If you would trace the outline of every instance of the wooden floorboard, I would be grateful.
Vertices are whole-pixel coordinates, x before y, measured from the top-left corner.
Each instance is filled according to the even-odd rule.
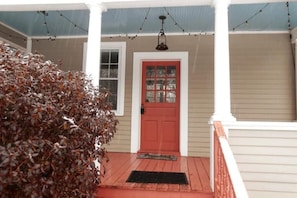
[[[177,197],[181,198],[186,197],[212,197],[212,194],[210,186],[209,171],[209,158],[185,157],[178,156],[177,161],[147,159],[138,159],[137,154],[123,153],[109,153],[109,162],[103,164],[106,172],[104,177],[101,178],[101,183],[98,190],[98,197],[102,198],[127,197],[139,197],[135,195],[138,194],[140,198],[150,197],[157,192],[154,198],[162,197]],[[188,185],[170,184],[157,184],[151,183],[147,184],[143,183],[132,183],[126,182],[132,170],[147,171],[176,172],[184,172],[188,179]],[[133,194],[133,196],[129,196],[129,194]]]

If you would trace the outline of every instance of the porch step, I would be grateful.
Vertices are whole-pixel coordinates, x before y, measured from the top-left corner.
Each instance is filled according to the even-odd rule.
[[[187,192],[167,191],[154,191],[150,190],[130,189],[113,188],[107,187],[99,187],[98,191],[98,195],[97,198],[213,198],[213,193],[193,192]]]

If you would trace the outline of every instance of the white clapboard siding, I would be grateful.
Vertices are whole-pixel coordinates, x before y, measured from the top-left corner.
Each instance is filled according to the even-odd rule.
[[[243,179],[250,198],[263,198],[261,197],[278,198],[282,197],[291,198],[297,198],[297,131],[289,130],[249,129],[229,129],[229,138],[228,140],[233,152]]]
[[[279,193],[271,192],[255,191],[249,191],[249,196],[252,197],[270,198],[280,198],[278,194]],[[282,198],[296,198],[296,193],[292,193],[284,192],[282,194]]]

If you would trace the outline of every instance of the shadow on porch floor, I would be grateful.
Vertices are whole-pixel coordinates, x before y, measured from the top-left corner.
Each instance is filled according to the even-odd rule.
[[[103,164],[106,168],[106,173],[104,177],[102,177],[102,182],[99,187],[98,192],[98,198],[138,198],[136,197],[146,198],[150,197],[156,198],[160,197],[165,198],[188,198],[192,197],[199,198],[209,198],[213,197],[213,193],[211,192],[209,174],[209,158],[193,157],[178,157],[177,161],[146,159],[137,159],[137,154],[123,153],[109,153],[110,162]],[[132,170],[153,171],[178,172],[184,172],[187,176],[189,183],[188,185],[168,184],[150,184],[128,183],[126,181]]]

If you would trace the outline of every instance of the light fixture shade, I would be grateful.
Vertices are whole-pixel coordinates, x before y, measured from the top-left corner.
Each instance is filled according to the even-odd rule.
[[[156,50],[168,50],[168,47],[166,41],[166,36],[163,28],[164,20],[167,18],[164,16],[159,16],[159,18],[162,22],[162,25],[159,33],[158,34],[158,42],[156,48]]]

